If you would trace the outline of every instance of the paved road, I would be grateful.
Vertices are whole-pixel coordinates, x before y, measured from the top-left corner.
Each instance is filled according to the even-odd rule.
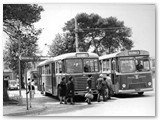
[[[39,91],[36,91],[35,99],[34,99],[37,103],[42,104],[44,104],[47,108],[46,110],[40,113],[38,113],[30,115],[28,116],[33,116],[37,115],[44,116],[155,116],[155,88],[154,91],[146,92],[145,92],[143,96],[139,96],[138,94],[123,94],[112,97],[112,99],[106,102],[101,102],[99,103],[95,101],[93,101],[91,105],[89,105],[83,101],[84,100],[79,98],[75,101],[77,101],[74,105],[66,104],[68,105],[63,104],[59,104],[59,102],[55,97],[49,96],[42,96]],[[9,95],[18,94],[18,91],[16,90],[11,90],[13,91],[9,91]],[[25,90],[22,90],[22,96],[26,97],[25,96]]]

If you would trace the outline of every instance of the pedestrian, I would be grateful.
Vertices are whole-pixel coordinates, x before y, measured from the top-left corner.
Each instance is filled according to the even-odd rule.
[[[27,95],[30,91],[30,97],[33,98],[34,98],[35,91],[34,80],[33,78],[31,82],[30,78],[28,78],[28,88],[29,92],[28,90]]]
[[[62,101],[66,102],[66,99],[65,99],[67,87],[66,84],[65,77],[63,77],[61,82],[60,83],[59,87],[60,91],[60,104],[64,104],[63,103]]]
[[[32,79],[31,84],[32,90],[31,88],[32,96],[34,99],[35,89],[35,84],[34,79]]]
[[[114,93],[112,86],[112,82],[110,77],[109,74],[107,74],[106,79],[108,91],[108,98],[106,99],[111,99],[111,97]]]
[[[85,95],[86,99],[85,101],[89,104],[91,104],[91,99],[93,99],[93,97],[91,88],[92,82],[92,75],[88,75],[87,84],[87,88],[86,86],[87,92]]]
[[[100,102],[100,97],[102,94],[103,100],[104,101],[105,100],[104,89],[102,89],[103,75],[104,74],[100,74],[98,79],[97,80],[96,85],[98,92],[97,98],[97,102]]]
[[[28,90],[30,90],[26,93],[28,94],[30,92],[31,88],[31,82],[29,77],[28,80]]]
[[[69,80],[67,83],[67,89],[66,100],[66,104],[70,98],[70,103],[73,104],[74,104],[73,100],[74,96],[74,88],[73,77],[71,76],[70,75]]]
[[[106,79],[106,77],[104,77],[102,83],[102,90],[103,94],[102,92],[103,100],[104,101],[106,101],[108,96],[108,87]]]

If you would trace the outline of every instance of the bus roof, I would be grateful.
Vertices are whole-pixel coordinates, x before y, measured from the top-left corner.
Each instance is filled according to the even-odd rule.
[[[99,60],[111,58],[119,57],[132,56],[138,56],[145,55],[149,55],[149,52],[144,50],[127,50],[123,51],[110,54],[104,55],[99,57]]]
[[[54,61],[61,60],[69,58],[89,58],[87,57],[92,58],[98,58],[99,57],[96,53],[84,52],[75,52],[73,53],[68,53],[60,55],[55,57],[51,57],[51,58],[44,61],[40,62],[38,66],[42,66],[49,63]]]

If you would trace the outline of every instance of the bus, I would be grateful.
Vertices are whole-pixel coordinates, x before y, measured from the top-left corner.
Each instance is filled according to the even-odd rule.
[[[52,94],[53,96],[57,96],[59,99],[59,91],[58,87],[61,81],[62,77],[66,77],[66,83],[71,75],[72,76],[74,80],[75,94],[75,96],[79,96],[77,95],[84,96],[87,91],[86,89],[87,85],[87,81],[88,75],[92,75],[92,88],[93,94],[97,95],[96,86],[96,80],[98,79],[99,75],[99,57],[98,55],[94,53],[84,52],[75,52],[73,53],[68,53],[57,56],[41,62],[39,64],[37,67],[38,75],[38,89],[46,95],[46,93]]]
[[[152,79],[152,73],[150,65],[149,52],[144,50],[126,50],[124,51],[123,51],[111,54],[105,55],[99,57],[101,73],[105,76],[109,76],[111,79],[112,84],[112,88],[115,94],[124,93],[137,93],[142,96],[145,91],[151,91],[153,90]]]

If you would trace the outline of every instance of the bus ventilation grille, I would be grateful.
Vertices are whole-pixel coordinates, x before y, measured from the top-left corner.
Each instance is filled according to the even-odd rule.
[[[138,84],[131,84],[129,85],[129,89],[144,88],[146,88],[146,83],[140,83]]]

